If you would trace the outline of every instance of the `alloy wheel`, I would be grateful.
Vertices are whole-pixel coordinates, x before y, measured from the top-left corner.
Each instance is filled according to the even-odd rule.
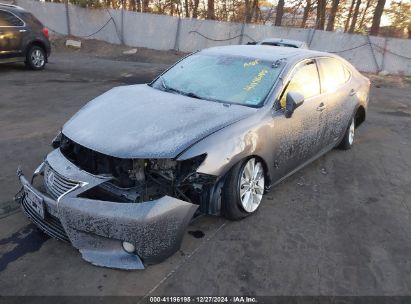
[[[31,59],[33,66],[37,67],[35,68],[40,68],[44,65],[45,61],[45,57],[43,53],[38,49],[36,49],[32,52],[31,57]]]
[[[241,204],[244,210],[250,213],[255,211],[258,207],[261,202],[264,191],[264,170],[261,162],[257,162],[255,158],[252,158],[247,161],[241,172],[241,175],[239,188]]]
[[[349,128],[349,134],[348,136],[349,144],[352,145],[354,140],[355,132],[355,121],[353,117]]]

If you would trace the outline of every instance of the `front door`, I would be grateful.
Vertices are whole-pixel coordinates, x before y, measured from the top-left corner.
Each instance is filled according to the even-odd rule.
[[[314,60],[307,60],[298,64],[292,71],[292,75],[278,101],[280,110],[275,113],[274,118],[274,134],[273,138],[274,148],[274,170],[276,173],[273,179],[275,181],[285,176],[317,155],[324,145],[321,135],[324,131],[324,116],[325,102],[324,97],[321,93],[319,76],[317,66]],[[286,118],[284,114],[285,102],[286,96],[288,92],[298,92],[304,96],[304,101],[302,105],[296,109],[290,118]]]

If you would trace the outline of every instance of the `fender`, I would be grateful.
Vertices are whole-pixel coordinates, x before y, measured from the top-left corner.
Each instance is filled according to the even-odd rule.
[[[182,161],[202,154],[207,154],[207,157],[197,170],[197,172],[216,176],[224,176],[236,163],[249,156],[258,156],[265,164],[269,162],[271,149],[267,146],[270,142],[263,142],[258,138],[269,138],[270,133],[273,132],[273,119],[269,107],[262,107],[255,114],[251,116],[226,127],[210,136],[203,139],[192,146],[179,155],[178,160]],[[267,170],[267,178],[271,181],[271,176],[269,170]]]

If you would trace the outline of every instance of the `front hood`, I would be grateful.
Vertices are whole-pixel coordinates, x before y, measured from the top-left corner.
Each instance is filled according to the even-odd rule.
[[[63,127],[63,134],[75,142],[92,150],[108,155],[121,158],[174,158],[190,146],[208,135],[221,129],[254,113],[256,109],[244,106],[234,105],[228,106],[220,103],[201,100],[157,90],[145,85],[135,85],[114,88],[91,101],[72,117]]]

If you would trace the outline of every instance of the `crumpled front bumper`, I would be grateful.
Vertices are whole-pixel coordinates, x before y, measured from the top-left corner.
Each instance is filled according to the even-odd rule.
[[[63,194],[55,200],[38,190],[31,184],[20,170],[18,174],[22,186],[32,190],[44,202],[45,215],[43,219],[33,210],[27,200],[27,195],[22,195],[20,199],[23,211],[38,227],[53,237],[69,240],[73,246],[79,250],[85,260],[99,266],[123,269],[143,269],[145,264],[152,264],[160,262],[174,253],[179,249],[185,230],[198,206],[169,196],[165,196],[156,200],[139,203],[123,203],[95,200],[79,197],[80,194],[108,180],[107,178],[92,175],[78,168],[64,157],[58,149],[49,154],[45,162],[61,175],[80,182],[79,186]],[[129,253],[124,250],[122,244],[125,240],[135,246],[135,253]]]

